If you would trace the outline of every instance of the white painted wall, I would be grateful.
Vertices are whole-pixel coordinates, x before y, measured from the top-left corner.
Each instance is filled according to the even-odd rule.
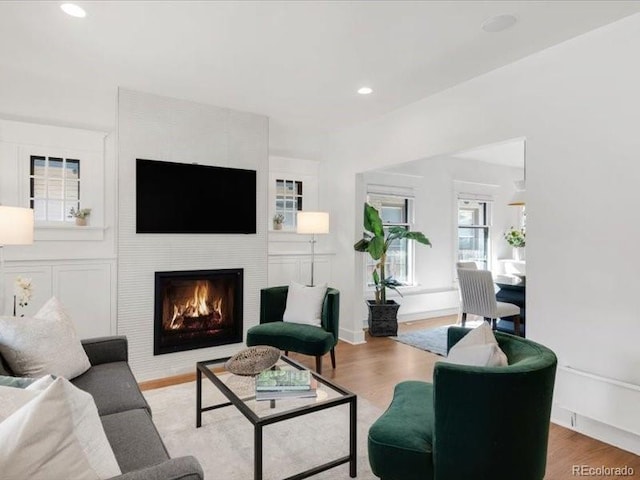
[[[529,57],[332,137],[326,161],[336,171],[335,182],[327,185],[327,193],[337,225],[335,274],[342,296],[343,333],[355,341],[363,340],[357,304],[361,259],[350,248],[360,233],[360,207],[356,192],[356,173],[374,168],[466,149],[518,137],[527,137],[527,218],[528,336],[554,349],[561,363],[600,376],[640,385],[640,357],[637,346],[640,330],[636,297],[640,287],[640,278],[635,273],[636,243],[640,225],[632,220],[628,206],[640,204],[640,163],[636,160],[640,145],[637,127],[640,122],[640,65],[636,60],[640,34],[640,15],[635,15]],[[565,398],[555,398],[567,408],[575,408],[586,390],[560,388]],[[614,397],[596,406],[599,422],[608,423],[608,413],[618,408]],[[609,429],[605,439],[639,453],[640,442],[630,443]],[[638,409],[627,412],[629,418],[638,419]]]
[[[98,88],[89,82],[79,81],[72,77],[62,80],[58,77],[40,69],[20,69],[4,65],[0,67],[0,110],[3,118],[52,125],[100,130],[112,132],[115,126],[116,114],[116,88]]]
[[[327,143],[327,134],[322,132],[312,131],[296,128],[289,124],[283,122],[276,118],[269,118],[269,151],[271,156],[278,157],[283,157],[293,159],[306,159],[315,161],[322,160],[325,156],[325,151]]]

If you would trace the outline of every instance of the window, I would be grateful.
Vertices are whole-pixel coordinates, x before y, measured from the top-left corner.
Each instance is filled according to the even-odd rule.
[[[30,155],[30,190],[29,198],[31,207],[34,211],[35,221],[71,222],[75,219],[69,217],[69,211],[73,208],[77,210],[80,206],[80,160],[76,159],[35,155]]]
[[[465,199],[458,199],[457,218],[457,239],[458,261],[475,261],[480,269],[489,269],[489,262],[490,254],[489,250],[490,228],[490,210],[491,204],[489,201]]]
[[[294,230],[296,227],[296,212],[303,209],[303,181],[280,179],[276,179],[275,214],[280,214],[284,216],[283,228],[289,230]]]
[[[379,194],[368,194],[368,203],[378,210],[386,233],[390,227],[397,226],[412,230],[413,214],[413,199],[407,197]],[[413,242],[404,239],[393,242],[389,248],[385,265],[385,276],[393,278],[404,285],[413,285]],[[377,262],[367,255],[366,273],[367,285],[373,286],[371,274]]]

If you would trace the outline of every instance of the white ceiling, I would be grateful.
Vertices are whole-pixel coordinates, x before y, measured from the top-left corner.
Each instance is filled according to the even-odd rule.
[[[90,85],[92,91],[113,92],[117,86],[268,115],[294,127],[328,131],[370,119],[587,31],[640,11],[640,2],[630,1],[363,1],[263,2],[115,1],[76,2],[88,11],[85,20],[64,15],[56,1],[0,1],[0,66],[28,77],[53,78],[79,87]],[[484,33],[479,26],[488,16],[510,12],[520,20],[514,27],[501,33]],[[357,96],[356,89],[364,84],[374,87],[373,95]]]

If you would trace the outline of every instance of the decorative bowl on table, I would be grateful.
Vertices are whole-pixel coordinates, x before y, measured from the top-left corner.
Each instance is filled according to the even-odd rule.
[[[270,346],[264,346],[260,345],[247,348],[237,353],[228,360],[225,364],[225,369],[234,374],[244,376],[256,376],[261,372],[274,366],[280,358],[280,350]]]

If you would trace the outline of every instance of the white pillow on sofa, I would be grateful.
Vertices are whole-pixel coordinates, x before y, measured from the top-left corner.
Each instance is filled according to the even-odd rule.
[[[484,366],[491,367],[508,365],[507,358],[498,345],[497,341],[490,326],[487,322],[482,322],[482,324],[471,331],[455,344],[450,350],[445,361],[443,362],[455,364],[474,366]]]
[[[321,319],[322,307],[327,289],[327,283],[311,287],[292,282],[288,289],[286,308],[283,317],[283,321],[287,322],[305,324],[321,327]]]
[[[58,300],[53,296],[36,314],[34,318],[4,316],[0,317],[0,352],[14,373],[21,376],[38,377],[49,374],[72,379],[88,370],[91,365],[78,337],[71,320]]]
[[[0,470],[3,480],[47,480],[61,478],[88,480],[101,480],[120,475],[121,471],[105,434],[92,396],[74,386],[64,378],[58,378],[42,391],[21,389],[12,387],[0,387],[0,403],[14,404],[22,400],[25,404],[11,412],[4,411],[0,416],[9,415],[0,422]]]

